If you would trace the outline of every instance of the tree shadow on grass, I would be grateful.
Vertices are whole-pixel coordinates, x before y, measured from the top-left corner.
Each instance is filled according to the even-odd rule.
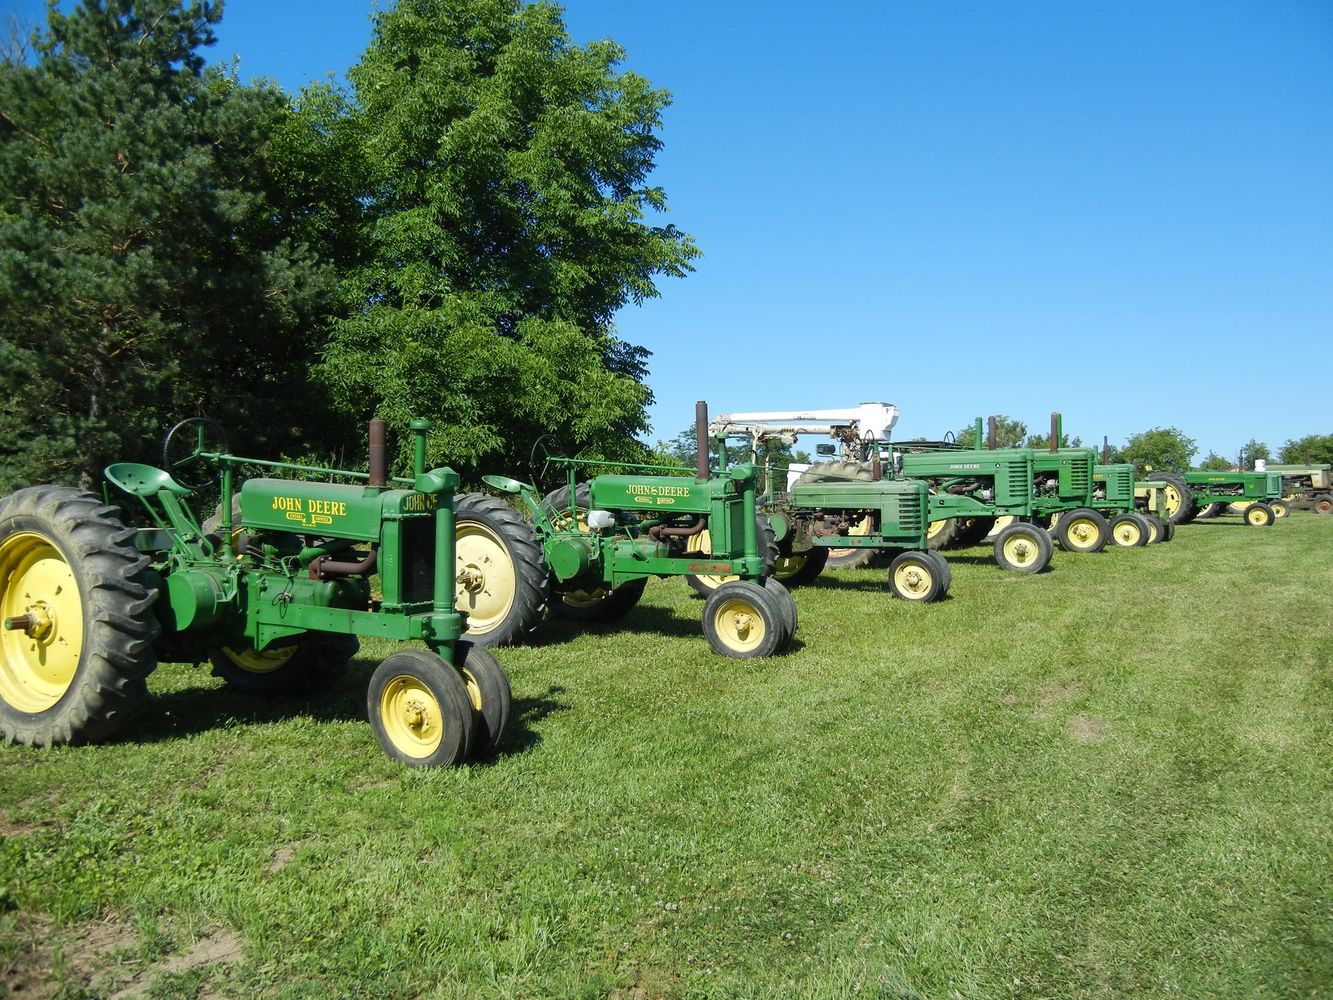
[[[195,687],[152,695],[133,724],[122,730],[111,742],[127,744],[149,744],[183,739],[232,725],[261,725],[303,717],[318,722],[360,722],[369,726],[366,696],[371,676],[378,663],[370,660],[353,659],[346,672],[325,691],[302,695],[266,695],[237,692],[224,687]],[[559,697],[566,689],[552,685],[535,697],[514,699],[509,721],[497,756],[526,751],[541,743],[541,736],[533,727],[554,713],[568,710],[570,705]]]

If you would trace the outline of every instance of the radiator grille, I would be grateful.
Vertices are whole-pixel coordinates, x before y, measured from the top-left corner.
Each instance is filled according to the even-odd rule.
[[[926,512],[925,496],[920,492],[898,495],[898,521],[904,532],[916,534],[925,530]]]
[[[1015,498],[1023,496],[1031,492],[1032,488],[1032,474],[1023,463],[1017,461],[1008,464],[1005,479],[1005,498],[1011,501]],[[1001,485],[997,477],[997,488]]]
[[[730,543],[731,548],[727,553],[720,552],[717,547],[720,543],[720,539],[713,539],[713,554],[728,557],[743,555],[744,541],[744,503],[739,499],[728,502],[727,507]]]
[[[434,517],[405,520],[402,524],[402,601],[408,604],[433,601],[434,595],[435,548],[434,541]]]
[[[1073,458],[1070,467],[1070,481],[1072,493],[1076,495],[1086,495],[1091,492],[1092,476],[1092,465],[1089,457],[1080,455]]]
[[[1122,502],[1131,498],[1133,490],[1133,468],[1114,468],[1108,471],[1106,479],[1107,493],[1107,501]]]

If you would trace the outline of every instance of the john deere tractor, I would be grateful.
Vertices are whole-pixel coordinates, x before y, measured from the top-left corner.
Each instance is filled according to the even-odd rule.
[[[369,474],[232,456],[215,424],[194,417],[172,428],[163,450],[163,467],[121,462],[105,469],[105,479],[130,514],[93,494],[61,485],[24,488],[0,501],[0,729],[6,741],[42,746],[103,740],[117,730],[147,697],[145,678],[161,659],[212,663],[214,672],[234,688],[256,693],[307,692],[326,686],[342,673],[364,635],[420,643],[390,655],[373,672],[366,697],[370,722],[385,753],[410,766],[445,766],[494,751],[502,738],[512,704],[507,676],[491,652],[462,638],[464,622],[454,603],[454,494],[459,478],[450,468],[425,469],[427,421],[415,421],[413,476],[390,480],[386,473],[384,423],[372,421]],[[221,503],[208,531],[189,506],[199,491],[220,483]],[[237,478],[243,466],[303,478]]]
[[[1283,497],[1282,477],[1279,473],[1262,471],[1252,472],[1192,470],[1183,473],[1153,472],[1151,477],[1165,483],[1168,509],[1172,520],[1178,524],[1188,523],[1201,516],[1212,517],[1229,512],[1239,514],[1246,525],[1266,527],[1289,512]]]
[[[720,584],[709,592],[702,616],[703,631],[715,653],[744,659],[774,655],[789,647],[797,625],[796,605],[784,586],[768,576],[773,564],[761,553],[755,491],[757,469],[746,463],[714,476],[708,467],[706,404],[695,407],[699,458],[693,476],[678,467],[616,464],[623,472],[607,472],[580,482],[579,469],[610,469],[610,463],[546,456],[542,466],[564,470],[565,485],[545,495],[534,484],[497,476],[482,477],[493,490],[516,498],[517,508],[490,494],[468,494],[458,497],[456,527],[458,542],[457,603],[469,616],[468,639],[492,646],[519,640],[538,627],[546,611],[581,622],[619,621],[637,604],[651,576],[715,577]]]

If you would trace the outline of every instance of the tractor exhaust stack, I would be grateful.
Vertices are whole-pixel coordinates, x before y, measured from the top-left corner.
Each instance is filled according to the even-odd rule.
[[[696,481],[703,483],[710,479],[709,460],[708,409],[706,401],[696,401]]]
[[[995,450],[998,445],[998,429],[997,418],[991,415],[988,420],[988,428],[987,445],[990,450]]]
[[[373,488],[387,488],[386,421],[380,418],[373,418],[369,425],[369,486]]]
[[[1059,450],[1061,435],[1061,415],[1057,412],[1051,412],[1051,418],[1050,445],[1049,450],[1053,453]]]

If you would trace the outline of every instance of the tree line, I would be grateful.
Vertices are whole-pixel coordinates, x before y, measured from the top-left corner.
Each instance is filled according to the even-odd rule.
[[[159,461],[161,434],[179,417],[203,414],[228,427],[234,452],[361,464],[366,420],[380,414],[399,432],[398,468],[406,464],[406,425],[415,416],[434,420],[428,460],[478,474],[518,467],[538,433],[554,430],[565,447],[620,460],[645,454],[648,350],[618,339],[611,319],[619,306],[658,295],[657,280],[688,273],[699,250],[689,235],[659,221],[666,193],[649,182],[669,94],[621,66],[625,53],[611,41],[573,45],[555,3],[514,0],[403,0],[375,15],[371,43],[341,85],[315,86],[293,96],[270,82],[241,83],[234,68],[205,64],[224,10],[218,0],[82,0],[67,14],[52,5],[44,28],[0,62],[0,493],[34,482],[92,483],[111,460]]]

